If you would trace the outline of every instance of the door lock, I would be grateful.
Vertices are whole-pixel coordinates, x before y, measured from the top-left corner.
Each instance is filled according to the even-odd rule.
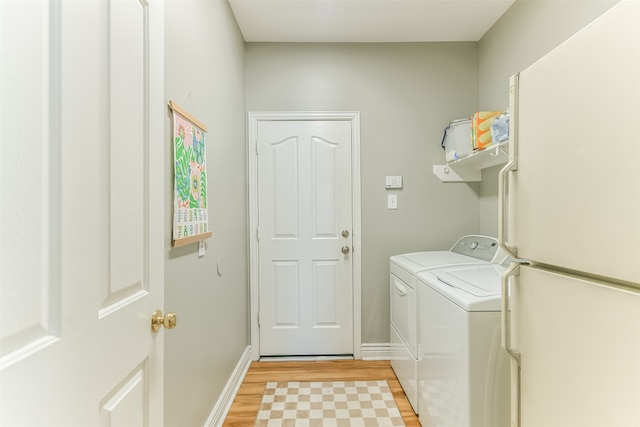
[[[155,310],[152,315],[151,324],[151,328],[153,332],[158,332],[163,325],[167,329],[172,329],[176,327],[177,323],[177,317],[175,313],[169,312],[164,316],[161,310]]]
[[[341,252],[346,255],[347,253],[348,255],[350,251],[350,247],[348,246],[344,246],[341,248]]]
[[[349,234],[349,230],[345,230],[347,229],[343,230],[341,234],[342,234],[342,237],[347,238],[348,238],[350,233]]]

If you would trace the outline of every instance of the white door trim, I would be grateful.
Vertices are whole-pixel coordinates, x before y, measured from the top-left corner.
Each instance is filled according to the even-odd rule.
[[[352,254],[353,272],[353,342],[354,359],[361,359],[361,203],[360,180],[360,113],[352,111],[344,112],[248,112],[248,140],[247,161],[249,193],[249,254],[250,322],[251,356],[253,361],[259,359],[260,349],[258,319],[259,299],[258,252],[257,236],[258,214],[257,181],[257,130],[259,121],[331,120],[336,121],[350,121],[352,125],[352,162],[353,250]]]

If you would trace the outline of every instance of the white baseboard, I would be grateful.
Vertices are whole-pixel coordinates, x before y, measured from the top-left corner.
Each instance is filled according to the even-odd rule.
[[[223,424],[240,387],[251,363],[251,359],[250,355],[251,351],[251,347],[247,346],[228,381],[217,402],[209,416],[204,427],[221,427]]]
[[[391,347],[390,343],[361,343],[362,360],[391,360]]]

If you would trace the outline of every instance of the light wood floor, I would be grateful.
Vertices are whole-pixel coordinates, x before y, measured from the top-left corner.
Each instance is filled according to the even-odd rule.
[[[253,362],[246,375],[224,423],[222,427],[253,427],[266,383],[272,381],[282,382],[287,381],[343,381],[366,380],[386,380],[392,392],[407,427],[413,427],[420,426],[418,418],[413,411],[388,361],[336,360],[330,361],[301,361],[291,362],[273,361]]]

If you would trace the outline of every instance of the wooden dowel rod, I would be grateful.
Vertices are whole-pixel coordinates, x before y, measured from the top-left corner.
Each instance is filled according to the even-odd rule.
[[[206,233],[200,234],[172,241],[172,246],[175,247],[180,247],[210,238],[212,236],[212,232],[208,232]]]
[[[182,116],[190,121],[198,127],[205,132],[209,132],[208,131],[207,127],[192,115],[170,99],[169,104],[170,108]]]

